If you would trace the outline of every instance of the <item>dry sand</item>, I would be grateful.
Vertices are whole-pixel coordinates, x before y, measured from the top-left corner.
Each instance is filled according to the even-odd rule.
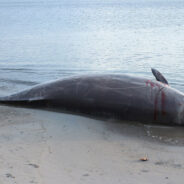
[[[153,183],[162,184],[183,184],[184,180],[184,154],[183,139],[184,129],[180,127],[175,128],[132,124],[130,125],[125,122],[119,122],[96,120],[75,115],[38,110],[0,106],[0,184],[8,184],[12,183],[23,184],[33,183],[42,184],[89,184],[103,184],[149,184]],[[138,159],[147,156],[149,160],[144,162]]]

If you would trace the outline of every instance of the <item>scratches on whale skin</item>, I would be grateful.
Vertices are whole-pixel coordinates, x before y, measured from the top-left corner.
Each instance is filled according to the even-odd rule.
[[[154,99],[154,111],[153,115],[154,113],[154,118],[152,118],[156,121],[157,120],[158,108],[158,99],[160,91],[161,86],[160,85],[155,83],[150,80],[147,80],[146,82],[146,86],[150,86],[151,88],[151,97],[153,97],[153,93],[152,92],[153,88],[158,87],[159,89],[159,90],[156,94],[155,98]]]
[[[161,104],[160,102],[161,110],[161,115],[165,116],[166,115],[165,106],[165,101],[166,97],[165,99],[166,96],[164,91],[162,90],[165,88],[161,88],[157,93],[155,97],[154,104],[154,120],[156,121],[158,116],[159,110],[158,109],[159,105],[158,107],[158,100],[160,92],[161,94]]]
[[[158,118],[159,108],[158,110],[159,106],[159,95],[161,92],[161,104],[160,102],[161,108],[161,113],[162,115],[166,115],[165,106],[165,102],[166,96],[164,91],[162,90],[166,87],[163,87],[157,83],[150,81],[152,80],[147,80],[146,82],[146,86],[150,86],[152,90],[154,88],[157,87],[159,88],[159,90],[156,95],[154,99],[154,120],[156,121]],[[152,95],[152,91],[151,89],[151,97]]]
[[[165,96],[166,98],[165,93],[163,90],[161,93],[161,107],[162,115],[166,115],[165,106]]]
[[[160,89],[155,98],[154,105],[154,120],[157,120],[158,112],[159,114],[158,107],[158,100],[160,92],[161,92],[161,115],[164,115],[162,116],[166,115],[165,106],[165,96],[166,98],[165,93],[166,92],[162,91],[163,87],[161,90]]]
[[[148,81],[147,79],[146,84],[148,87],[149,85],[153,88],[155,86],[153,82],[149,80]]]
[[[157,120],[158,108],[158,100],[159,92],[158,92],[155,98],[154,103],[154,120],[156,121]]]
[[[151,88],[157,87],[162,88],[160,87],[162,86],[157,83],[150,81],[152,80],[148,80],[147,79],[146,84],[148,87],[150,84]]]

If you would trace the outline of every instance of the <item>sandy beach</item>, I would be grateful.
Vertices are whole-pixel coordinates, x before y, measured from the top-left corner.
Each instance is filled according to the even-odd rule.
[[[99,184],[103,183],[110,184],[114,183],[131,184],[149,184],[153,183],[168,184],[183,183],[184,163],[183,154],[184,156],[183,137],[183,128],[179,127],[174,128],[170,127],[161,127],[146,125],[129,124],[126,122],[116,122],[112,120],[107,121],[97,120],[80,116],[48,111],[1,106],[0,109],[1,114],[0,119],[0,183],[4,184],[15,183],[27,183],[48,184],[57,183],[74,184],[91,183]],[[142,157],[147,157],[149,161],[139,161]],[[172,137],[171,132],[175,132],[176,135]],[[171,135],[169,138],[167,134]]]

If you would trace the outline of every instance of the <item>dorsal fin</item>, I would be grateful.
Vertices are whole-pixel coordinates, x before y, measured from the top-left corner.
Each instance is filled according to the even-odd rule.
[[[162,74],[157,70],[153,68],[151,68],[152,72],[156,79],[156,80],[168,85],[169,85],[168,82]]]

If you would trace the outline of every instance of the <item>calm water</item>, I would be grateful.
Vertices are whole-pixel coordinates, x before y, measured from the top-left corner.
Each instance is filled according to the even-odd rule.
[[[154,67],[160,70],[166,77],[172,86],[184,92],[184,1],[174,0],[132,0],[131,3],[127,0],[82,0],[67,0],[53,1],[45,0],[41,1],[31,0],[22,0],[18,1],[12,0],[0,0],[0,95],[6,95],[18,91],[35,84],[76,74],[91,73],[123,73],[148,77],[153,78],[149,67]]]

